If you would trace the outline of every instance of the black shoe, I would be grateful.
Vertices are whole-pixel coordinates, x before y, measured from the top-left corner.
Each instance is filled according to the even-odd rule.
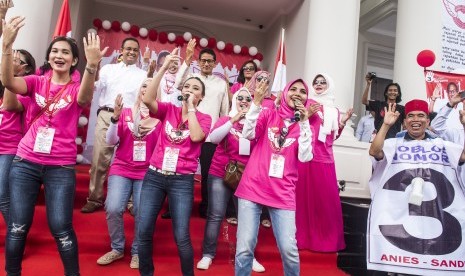
[[[170,211],[167,211],[161,215],[161,218],[164,219],[171,219],[171,215]]]

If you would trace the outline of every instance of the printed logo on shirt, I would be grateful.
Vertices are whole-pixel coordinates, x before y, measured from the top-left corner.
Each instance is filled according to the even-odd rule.
[[[288,147],[294,143],[296,139],[294,138],[289,138],[283,137],[280,133],[279,128],[275,127],[270,127],[272,128],[268,128],[268,136],[272,150],[279,151],[284,148]]]
[[[239,131],[234,128],[232,128],[231,127],[230,132],[238,141],[241,138],[243,138],[242,132]]]
[[[135,134],[134,123],[131,121],[125,121],[127,122],[127,126],[132,133]],[[152,128],[152,129],[148,131],[148,132],[143,135],[146,136],[152,133],[156,128]],[[139,132],[141,126],[139,124]]]
[[[165,130],[165,132],[167,136],[171,143],[178,144],[182,143],[183,142],[189,137],[190,133],[189,129],[187,127],[183,128],[184,127],[177,128],[173,128],[173,126],[168,122],[170,121],[166,121]]]
[[[58,101],[58,103],[54,104],[53,103],[49,105],[48,110],[45,111],[45,114],[50,116],[55,114],[60,110],[67,107],[72,101],[72,98],[70,94],[67,94],[67,95]],[[36,92],[35,97],[36,103],[41,107],[43,108],[47,106],[46,99],[42,96]]]

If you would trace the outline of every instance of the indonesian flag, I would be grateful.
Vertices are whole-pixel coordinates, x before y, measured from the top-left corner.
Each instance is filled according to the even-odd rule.
[[[281,37],[275,66],[275,74],[271,90],[273,96],[276,97],[279,93],[283,91],[287,83],[286,74],[286,58],[285,54],[284,35],[284,29],[282,29]]]
[[[69,7],[68,0],[64,0],[61,8],[56,27],[54,32],[53,37],[54,38],[58,36],[64,36],[71,37],[71,20]]]

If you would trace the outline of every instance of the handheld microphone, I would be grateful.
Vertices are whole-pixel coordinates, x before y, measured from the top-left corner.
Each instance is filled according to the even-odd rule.
[[[177,97],[178,101],[187,101],[188,97],[189,99],[190,94],[186,94],[184,95],[180,95]]]
[[[295,110],[294,114],[294,118],[296,122],[299,122],[301,119],[301,114],[299,110]],[[300,100],[292,100],[294,101],[294,105],[296,105],[296,103],[300,103]]]

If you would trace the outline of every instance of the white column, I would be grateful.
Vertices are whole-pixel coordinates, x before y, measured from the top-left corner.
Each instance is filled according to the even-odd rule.
[[[45,60],[45,53],[49,43],[51,40],[50,27],[52,23],[56,21],[56,19],[52,20],[55,0],[33,0],[35,1],[14,0],[14,7],[9,10],[6,16],[6,20],[8,20],[13,16],[25,16],[26,18],[24,27],[20,31],[12,48],[21,48],[30,52],[36,60],[37,66],[40,66]]]
[[[357,50],[360,6],[360,0],[312,0],[310,3],[308,26],[304,75],[309,84],[317,73],[326,73],[332,77],[336,86],[335,92],[336,102],[336,106],[344,113],[348,108],[353,107]],[[346,127],[342,136],[355,140],[353,128]],[[349,121],[349,125],[353,123]]]
[[[425,49],[432,50],[436,55],[436,63],[429,69],[440,70],[441,63],[440,59],[441,47],[441,30],[442,26],[441,19],[442,1],[430,0],[409,0],[407,1],[398,1],[395,53],[394,66],[394,82],[400,83],[402,94],[402,105],[413,98],[426,99],[424,74],[423,69],[417,63],[416,58],[419,52]]]

